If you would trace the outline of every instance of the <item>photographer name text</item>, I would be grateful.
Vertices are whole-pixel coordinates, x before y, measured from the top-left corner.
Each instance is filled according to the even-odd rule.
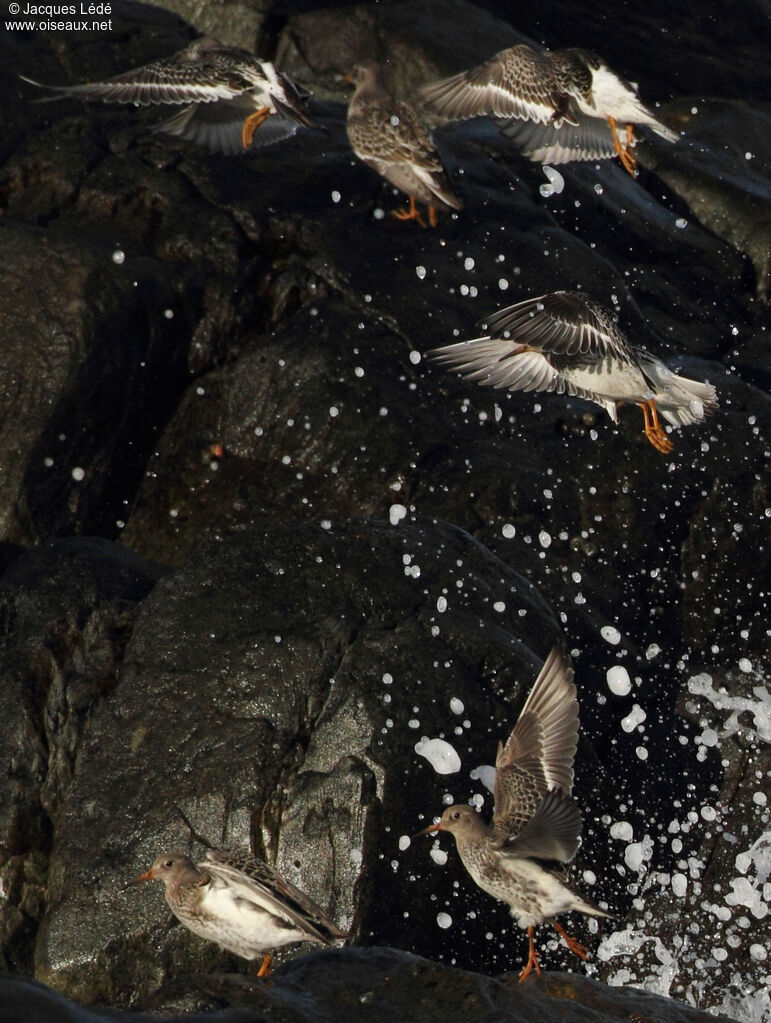
[[[16,9],[12,13],[27,17],[62,17],[106,15],[111,14],[111,3],[81,3],[74,5],[39,5],[29,4],[23,5],[17,4],[11,5]]]

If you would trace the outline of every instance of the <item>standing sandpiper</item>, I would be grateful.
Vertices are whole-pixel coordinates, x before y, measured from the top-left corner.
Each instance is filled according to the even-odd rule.
[[[380,67],[374,63],[363,63],[356,66],[347,80],[357,88],[350,102],[347,117],[347,131],[350,143],[357,156],[410,198],[410,209],[393,214],[400,220],[415,220],[425,226],[417,211],[416,199],[427,205],[430,226],[437,224],[437,210],[460,210],[463,204],[451,191],[438,153],[411,104],[394,101],[382,83]]]
[[[165,899],[175,916],[194,933],[248,960],[264,956],[257,976],[269,976],[271,957],[266,950],[306,941],[329,944],[347,937],[312,899],[288,882],[272,867],[243,853],[209,849],[204,862],[197,865],[184,854],[172,852],[159,856],[150,869],[138,877],[137,881],[162,880],[165,885]]]

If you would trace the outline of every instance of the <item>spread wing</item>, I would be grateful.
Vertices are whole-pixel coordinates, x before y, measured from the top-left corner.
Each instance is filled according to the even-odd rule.
[[[564,120],[559,127],[553,124],[544,124],[513,119],[499,118],[495,121],[503,136],[511,140],[529,160],[546,164],[561,164],[573,161],[585,161],[606,159],[614,156],[615,152],[611,130],[606,119],[587,117],[579,112],[572,114],[575,124]]]
[[[555,356],[575,357],[582,356],[582,361],[601,361],[609,357],[625,362],[633,361],[632,350],[616,326],[611,316],[604,308],[581,293],[560,291],[529,299],[499,311],[486,319],[486,331],[493,336],[506,336],[524,345]]]
[[[543,354],[515,341],[488,337],[482,337],[431,350],[426,353],[428,357],[462,374],[464,378],[492,388],[528,391],[545,391],[550,392],[561,389],[561,374]]]
[[[546,796],[555,789],[569,797],[573,782],[573,763],[578,737],[578,707],[572,669],[568,657],[555,646],[546,660],[527,699],[517,722],[505,745],[499,745],[496,763],[494,827],[501,836],[508,839],[520,835],[530,820],[536,818]],[[539,828],[550,816],[542,809]]]
[[[314,901],[282,877],[273,867],[244,853],[227,850],[207,850],[206,861],[199,866],[216,880],[224,881],[231,889],[234,896],[278,917],[291,922],[311,940],[317,940],[329,944],[332,940],[346,937]]]
[[[552,789],[543,798],[535,813],[524,825],[518,834],[505,840],[501,847],[501,852],[512,857],[529,858],[565,862],[572,860],[579,846],[582,827],[582,815],[574,800],[560,789]]]
[[[177,136],[206,147],[211,151],[232,155],[243,155],[242,128],[244,121],[254,110],[254,104],[246,99],[210,104],[191,104],[157,125],[151,130]],[[298,128],[298,122],[275,114],[267,118],[255,133],[251,145],[251,149],[266,147],[295,134]]]
[[[128,71],[103,81],[69,86],[41,86],[53,90],[60,97],[73,96],[119,103],[134,103],[139,105],[205,103],[234,98],[260,85],[267,85],[267,80],[260,63],[246,51],[221,46],[216,40],[205,38],[196,41],[186,48],[171,56]],[[29,79],[24,79],[37,86],[42,84]]]
[[[496,312],[483,323],[487,336],[438,348],[426,353],[429,357],[461,373],[465,378],[486,386],[513,390],[567,393],[598,400],[595,395],[564,376],[564,369],[597,366],[609,358],[625,363],[639,364],[638,357],[618,330],[609,314],[599,305],[579,293],[556,292],[524,301]]]
[[[436,113],[450,120],[460,120],[485,115],[548,122],[559,108],[560,100],[550,56],[536,51],[525,45],[519,45],[500,52],[478,67],[422,87],[419,91],[425,105]]]

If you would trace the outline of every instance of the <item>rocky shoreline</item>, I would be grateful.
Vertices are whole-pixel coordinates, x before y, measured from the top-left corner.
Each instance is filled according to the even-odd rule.
[[[564,985],[560,1014],[609,998],[607,1012],[696,1019],[681,1002],[625,1004],[635,984],[744,1021],[761,1021],[768,984],[767,878],[769,477],[771,364],[768,349],[771,158],[761,7],[730,27],[716,4],[690,20],[674,5],[617,9],[593,0],[580,19],[562,2],[516,21],[501,5],[438,0],[328,8],[286,3],[207,8],[230,42],[253,45],[313,92],[312,111],[327,128],[240,158],[220,157],[148,131],[159,112],[76,102],[37,105],[19,73],[52,83],[101,78],[183,47],[196,33],[178,14],[136,3],[116,4],[110,37],[7,33],[0,88],[7,117],[0,143],[0,270],[7,289],[1,320],[0,659],[5,704],[0,743],[8,770],[0,781],[0,962],[25,1014],[49,997],[51,1012],[74,1013],[49,988],[83,1004],[181,1014],[234,1006],[231,1018],[298,1019],[343,1013],[323,978],[340,970],[340,991],[379,970],[402,979],[377,993],[378,1013],[394,1015],[401,990],[426,1012],[512,1019],[537,992],[491,979],[521,966],[525,941],[502,907],[473,890],[449,844],[405,843],[447,799],[492,801],[473,769],[489,764],[552,643],[564,637],[574,656],[582,722],[576,790],[587,820],[576,874],[619,918],[586,938],[593,951],[590,979],[560,973],[570,960],[553,946],[538,993]],[[391,86],[401,94],[520,40],[600,48],[684,134],[679,144],[642,143],[637,181],[613,162],[562,167],[563,193],[541,197],[544,176],[483,121],[445,127],[435,135],[465,210],[427,231],[387,216],[402,200],[352,156],[345,136],[343,75],[356,59],[391,55]],[[476,322],[502,305],[561,287],[582,289],[618,311],[625,332],[672,367],[717,386],[721,410],[703,426],[675,432],[672,456],[649,449],[637,409],[622,409],[617,427],[593,405],[559,396],[485,392],[422,360],[425,350],[472,336]],[[159,894],[125,887],[165,847],[201,852],[201,838],[263,854],[354,932],[356,947],[284,963],[272,989],[258,988],[236,961],[175,925]],[[441,777],[414,749],[424,735],[455,744],[463,770]]]

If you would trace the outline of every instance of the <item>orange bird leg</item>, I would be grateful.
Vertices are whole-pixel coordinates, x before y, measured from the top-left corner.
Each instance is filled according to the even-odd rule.
[[[633,134],[632,126],[627,124],[627,148],[623,146],[618,136],[616,122],[615,118],[609,117],[607,119],[611,130],[614,148],[623,166],[631,176],[636,176],[635,172],[636,162],[629,148]]]
[[[529,926],[527,930],[529,945],[528,959],[518,978],[519,983],[523,983],[534,969],[538,977],[542,973],[539,963],[539,955],[535,948],[534,935],[534,926]]]
[[[438,214],[436,208],[432,205],[428,205],[428,215],[429,223],[431,227],[435,227],[438,222]]]
[[[243,149],[247,150],[250,146],[253,140],[255,133],[270,114],[270,109],[267,107],[263,107],[248,116],[243,123],[241,134]]]
[[[268,953],[263,956],[262,962],[257,973],[257,977],[266,979],[269,978],[271,969],[272,958],[271,954]]]
[[[403,221],[416,220],[422,227],[426,227],[426,225],[420,216],[416,206],[416,202],[414,197],[410,195],[410,206],[408,210],[401,210],[393,211],[392,215],[398,219]]]
[[[559,936],[563,939],[570,951],[585,961],[589,958],[587,948],[575,939],[569,936],[562,926],[557,921],[551,921]]]
[[[668,437],[659,420],[655,402],[652,400],[639,405],[643,412],[645,436],[654,447],[660,452],[664,454],[670,453],[673,449],[673,444]]]

